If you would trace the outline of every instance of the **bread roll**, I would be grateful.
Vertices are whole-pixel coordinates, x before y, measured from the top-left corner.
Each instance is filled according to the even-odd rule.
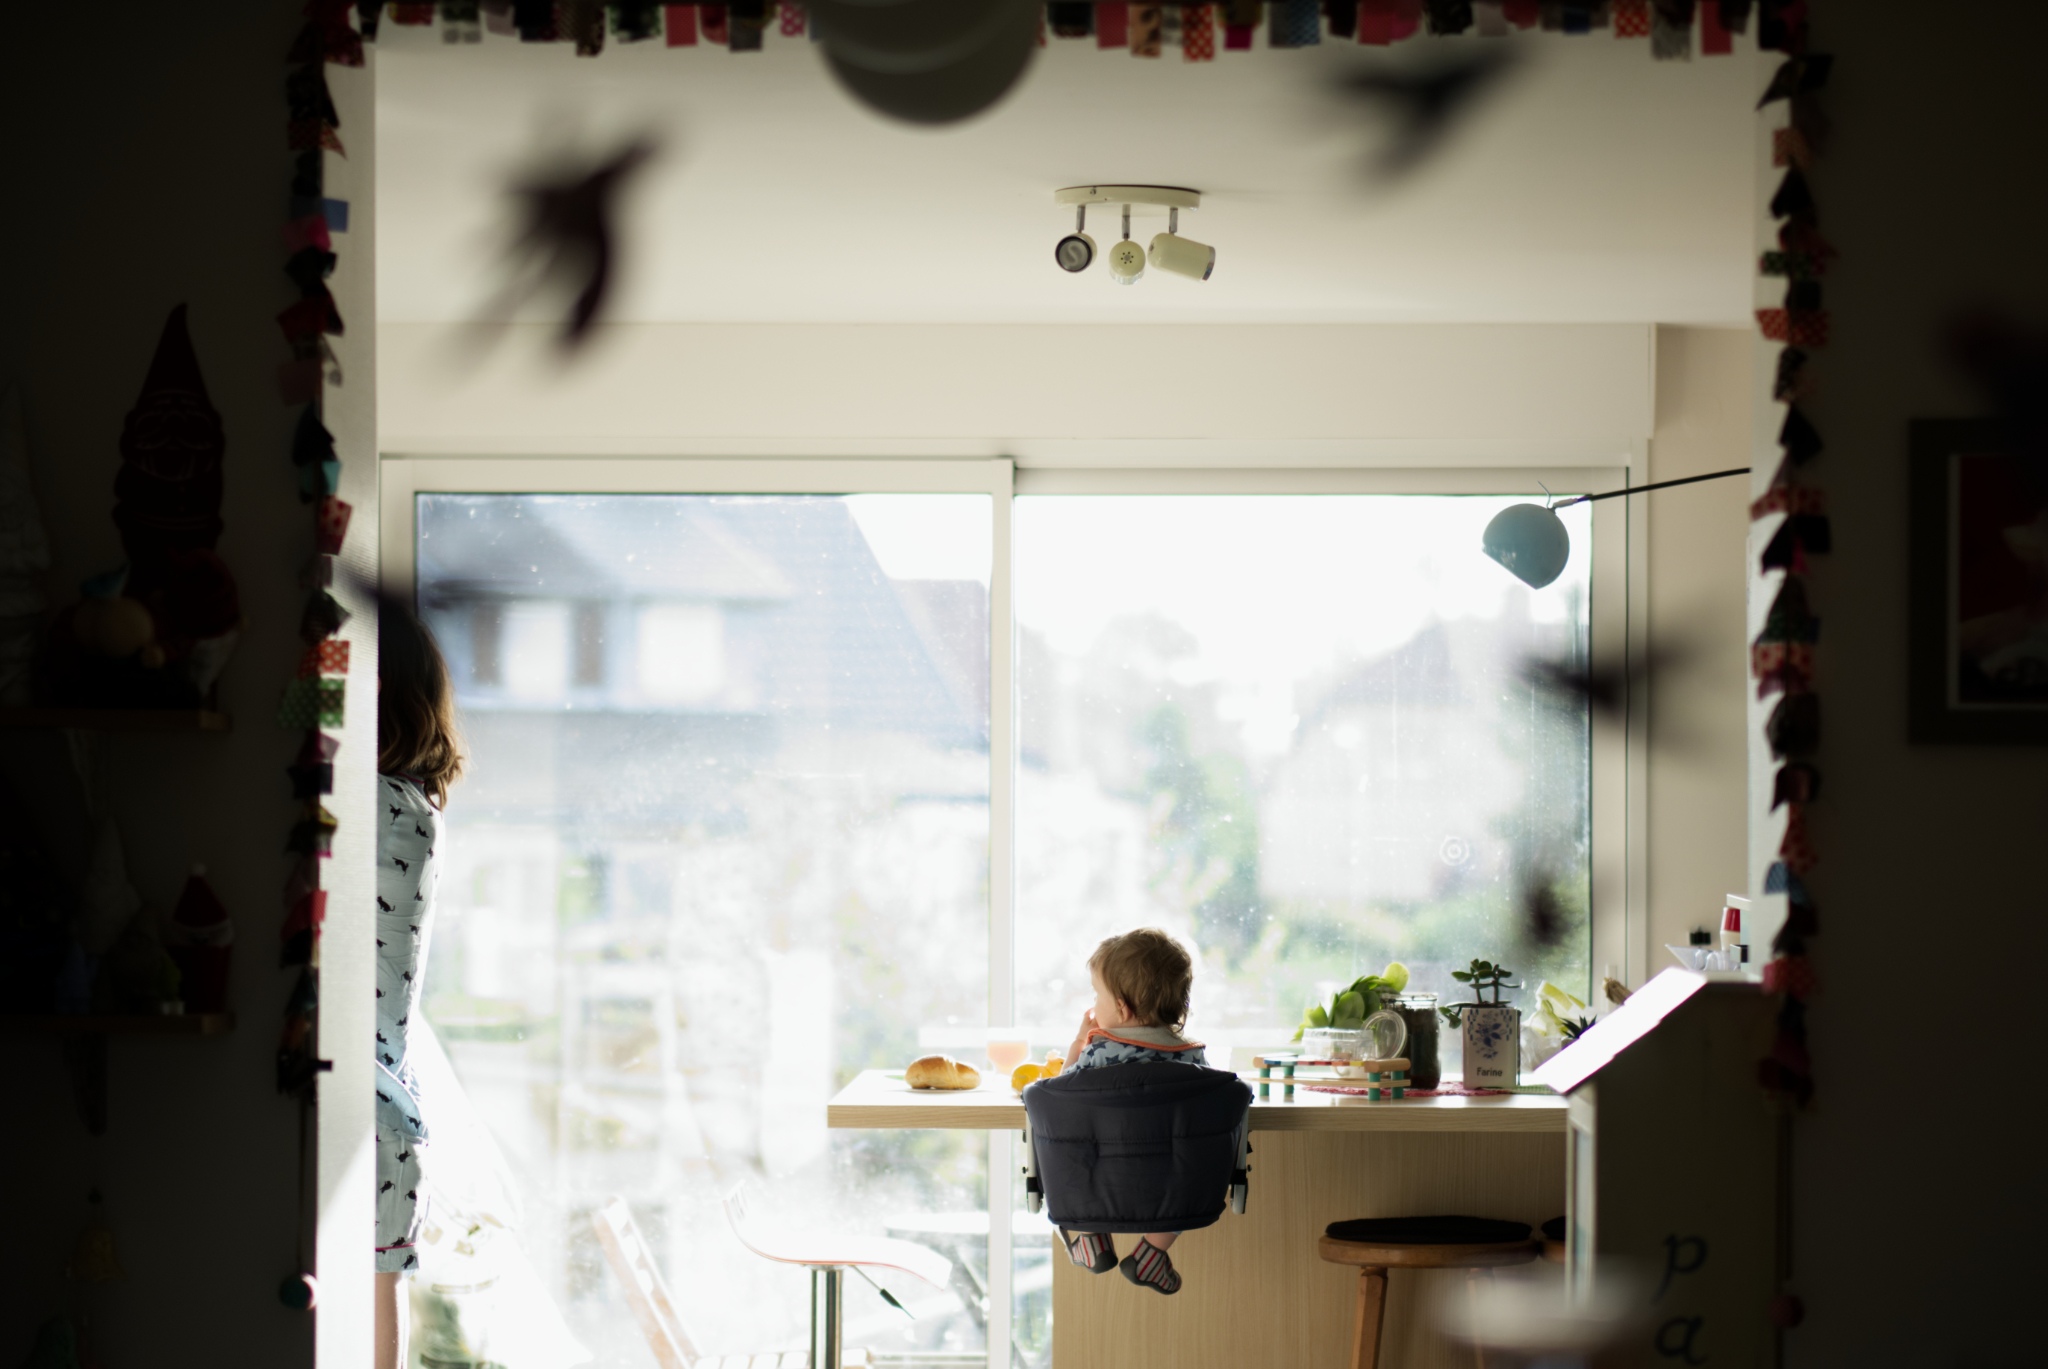
[[[912,1088],[961,1090],[977,1088],[981,1078],[976,1070],[947,1056],[933,1055],[916,1059],[905,1069],[905,1082]]]

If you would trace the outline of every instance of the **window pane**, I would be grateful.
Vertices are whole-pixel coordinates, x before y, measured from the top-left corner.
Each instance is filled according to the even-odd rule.
[[[718,1202],[724,1188],[752,1175],[759,1208],[821,1226],[937,1242],[962,1271],[955,1292],[902,1286],[914,1323],[850,1280],[847,1342],[879,1353],[982,1351],[984,1310],[967,1293],[986,1277],[986,1243],[961,1236],[987,1208],[986,1139],[982,1132],[826,1132],[824,1102],[859,1069],[904,1065],[925,1036],[987,1024],[989,500],[986,496],[753,497],[434,495],[419,498],[418,578],[422,608],[450,656],[473,768],[452,794],[425,1010],[453,1065],[431,1127],[458,1090],[503,1161],[505,1195],[455,1175],[452,1213],[508,1222],[571,1333],[603,1366],[653,1363],[621,1287],[592,1231],[589,1216],[614,1194],[625,1197],[702,1352],[736,1354],[801,1347],[808,1316],[805,1274],[749,1255],[730,1236]]]
[[[1390,496],[1029,496],[1015,502],[1022,766],[1019,779],[1017,980],[1021,1020],[1066,1034],[1089,996],[1085,957],[1098,938],[1142,924],[1163,925],[1199,953],[1193,1022],[1212,1041],[1270,1044],[1291,1034],[1307,1005],[1394,958],[1411,966],[1413,988],[1455,999],[1451,970],[1481,956],[1585,994],[1590,943],[1587,713],[1536,693],[1520,676],[1525,658],[1581,660],[1586,627],[1590,517],[1584,505],[1562,511],[1575,551],[1564,576],[1543,591],[1527,590],[1479,552],[1481,529],[1511,499]],[[1558,901],[1564,931],[1546,950],[1530,946],[1522,905],[1537,884]],[[1457,1069],[1455,1033],[1444,1032],[1447,1071]]]

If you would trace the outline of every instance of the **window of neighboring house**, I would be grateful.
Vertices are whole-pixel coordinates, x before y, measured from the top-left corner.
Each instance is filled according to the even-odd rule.
[[[540,704],[560,703],[566,696],[570,677],[571,612],[568,603],[543,600],[512,600],[503,607],[501,635],[502,685],[506,696],[513,701]]]
[[[602,687],[606,680],[605,643],[606,607],[603,603],[584,602],[576,604],[574,657],[572,674],[573,682],[579,689]]]
[[[499,605],[491,601],[478,601],[471,604],[467,614],[471,685],[487,690],[496,688],[502,684],[502,619]]]
[[[725,680],[723,615],[716,604],[695,602],[656,602],[639,605],[636,614],[636,679],[639,695],[651,701],[672,704],[701,703],[716,696]]]

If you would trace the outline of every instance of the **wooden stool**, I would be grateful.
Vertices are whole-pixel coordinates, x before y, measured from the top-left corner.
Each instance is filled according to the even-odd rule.
[[[1388,1276],[1391,1269],[1465,1269],[1471,1281],[1479,1270],[1532,1262],[1542,1249],[1526,1224],[1471,1217],[1430,1217],[1369,1219],[1333,1223],[1318,1244],[1321,1258],[1328,1262],[1359,1266],[1360,1277],[1350,1369],[1376,1369],[1385,1315]]]

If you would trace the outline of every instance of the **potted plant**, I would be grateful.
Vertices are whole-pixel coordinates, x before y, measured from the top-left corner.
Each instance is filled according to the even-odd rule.
[[[1453,971],[1453,979],[1472,987],[1473,1001],[1444,1005],[1440,1010],[1449,1024],[1463,1031],[1464,1083],[1471,1087],[1509,1087],[1518,1083],[1520,1051],[1520,1011],[1513,1004],[1501,1002],[1502,991],[1521,987],[1508,981],[1513,971],[1476,958],[1465,971]]]

